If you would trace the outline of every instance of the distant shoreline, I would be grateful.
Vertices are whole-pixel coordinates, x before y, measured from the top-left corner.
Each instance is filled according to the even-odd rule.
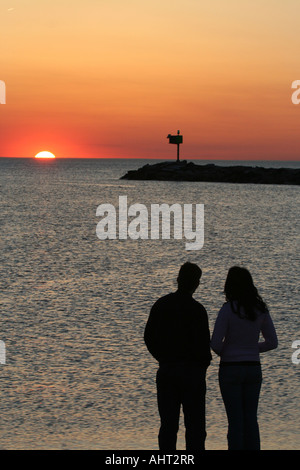
[[[300,169],[300,160],[285,160],[273,159],[275,160],[267,159],[243,159],[239,160],[235,159],[220,159],[214,158],[210,159],[198,158],[190,158],[189,161],[200,165],[213,164],[223,166],[243,165],[244,166],[254,166],[259,165],[264,167],[265,164],[267,168],[275,167],[276,168],[286,165],[291,168],[295,168],[295,164]],[[153,157],[154,158],[146,157],[69,157],[71,156],[66,157],[56,156],[55,161],[80,160],[109,161],[107,160],[117,161],[150,162],[174,162],[173,158],[166,159]],[[35,161],[35,157],[15,157],[1,156],[0,154],[0,160],[26,160]]]
[[[268,184],[291,185],[300,185],[300,169],[286,168],[267,168],[259,166],[234,165],[228,166],[217,165],[213,163],[203,164],[196,164],[192,162],[188,162],[184,160],[179,162],[169,161],[145,165],[136,170],[131,170],[119,179],[134,180],[180,181],[237,183],[246,184]]]

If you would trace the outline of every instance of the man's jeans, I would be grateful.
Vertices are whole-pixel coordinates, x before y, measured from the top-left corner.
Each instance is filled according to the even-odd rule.
[[[261,365],[220,365],[219,372],[219,384],[227,415],[228,423],[228,432],[227,437],[229,450],[260,450],[260,442],[259,429],[257,419],[257,411],[262,379]]]
[[[158,438],[160,450],[176,450],[177,434],[179,427],[180,407],[183,406],[184,422],[186,430],[185,436],[186,442],[186,450],[193,451],[204,450],[204,445],[206,436],[205,423],[205,405],[206,383],[205,377],[207,367],[194,363],[187,363],[182,362],[178,363],[161,365],[157,373],[157,389],[158,407],[161,420],[161,425]]]

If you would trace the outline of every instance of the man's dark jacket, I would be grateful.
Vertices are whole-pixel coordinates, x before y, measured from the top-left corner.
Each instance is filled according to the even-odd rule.
[[[166,363],[181,362],[198,363],[204,366],[208,366],[212,357],[210,350],[210,336],[207,313],[203,305],[196,301],[191,294],[178,290],[175,292],[164,296],[157,300],[151,309],[150,314],[145,329],[144,338],[147,348],[154,358],[161,364]]]

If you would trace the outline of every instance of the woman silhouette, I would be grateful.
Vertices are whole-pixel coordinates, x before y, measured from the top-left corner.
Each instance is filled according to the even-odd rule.
[[[230,268],[226,279],[224,291],[227,301],[220,310],[215,323],[211,341],[211,349],[220,356],[219,377],[219,385],[226,411],[228,422],[228,432],[227,437],[229,450],[260,450],[259,426],[257,420],[257,409],[262,380],[261,366],[259,357],[260,353],[276,348],[278,344],[276,332],[267,307],[254,285],[250,272],[244,268],[235,266]],[[262,334],[264,340],[259,342],[260,334]]]

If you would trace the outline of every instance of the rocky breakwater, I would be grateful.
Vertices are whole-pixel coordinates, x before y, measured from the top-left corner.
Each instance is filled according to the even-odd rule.
[[[136,170],[130,170],[120,179],[133,180],[152,180],[175,181],[190,181],[215,182],[265,184],[300,185],[300,169],[282,168],[267,168],[255,166],[255,167],[241,165],[231,166],[220,166],[213,164],[196,164],[192,162],[182,161],[180,162],[167,161],[153,164],[147,164]]]

